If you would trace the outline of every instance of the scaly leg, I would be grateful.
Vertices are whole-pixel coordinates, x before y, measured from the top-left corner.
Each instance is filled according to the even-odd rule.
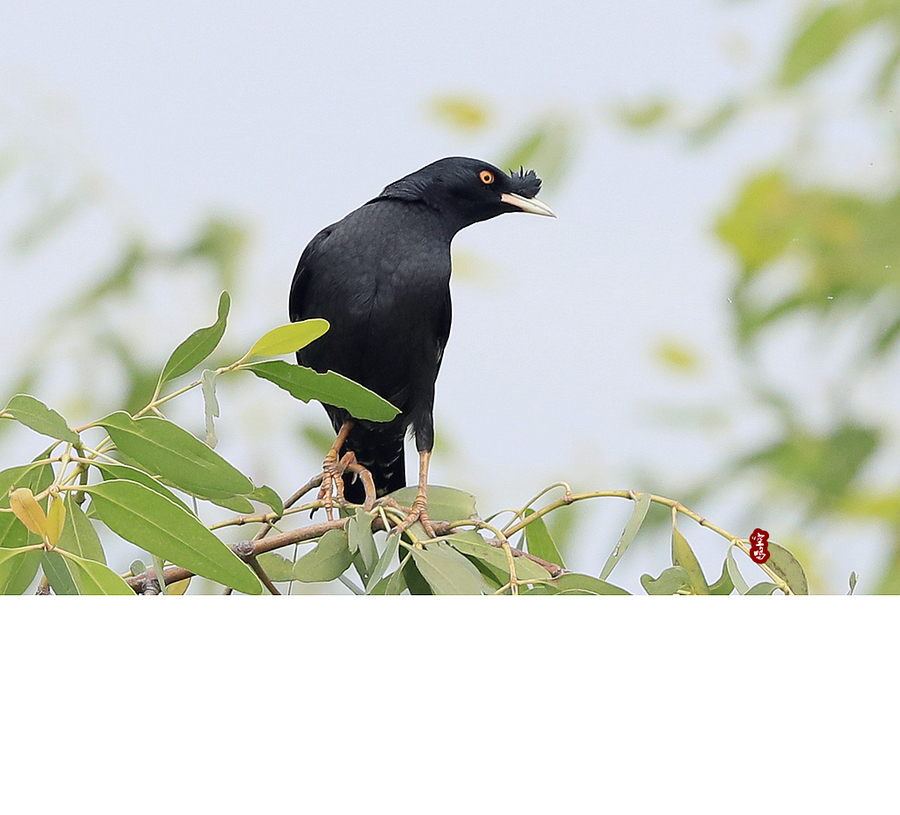
[[[434,537],[435,533],[427,514],[427,485],[428,473],[431,451],[419,451],[419,479],[417,495],[412,507],[412,511],[396,529],[401,534],[410,526],[417,521],[421,522],[430,537]]]
[[[353,420],[348,420],[342,425],[334,443],[323,461],[323,477],[321,486],[318,496],[318,501],[324,501],[327,515],[329,520],[333,520],[333,494],[336,486],[339,500],[343,500],[343,489],[342,474],[345,468],[340,466],[339,457],[340,450],[353,426]]]

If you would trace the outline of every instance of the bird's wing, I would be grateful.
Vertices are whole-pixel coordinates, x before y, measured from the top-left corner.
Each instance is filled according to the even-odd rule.
[[[334,223],[322,230],[312,239],[303,252],[299,260],[291,285],[289,300],[289,317],[292,322],[299,321],[305,317],[304,309],[310,276],[315,265],[315,259],[321,253],[325,243],[333,231]]]
[[[435,378],[441,366],[444,350],[449,338],[451,328],[452,314],[452,302],[449,288],[448,288],[442,304],[438,322],[438,331],[436,335],[437,350]]]

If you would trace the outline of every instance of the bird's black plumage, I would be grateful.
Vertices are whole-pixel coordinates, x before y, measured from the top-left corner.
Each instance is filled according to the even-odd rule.
[[[404,435],[412,427],[420,453],[432,451],[434,439],[433,417],[434,386],[451,326],[450,276],[451,272],[450,243],[456,232],[469,225],[508,212],[523,211],[552,215],[552,211],[535,198],[542,184],[533,171],[506,174],[487,162],[460,157],[441,159],[387,186],[380,195],[317,234],[302,253],[291,287],[289,309],[291,321],[316,317],[328,320],[332,328],[322,337],[297,353],[298,362],[319,371],[333,370],[373,390],[401,410],[389,424],[356,420],[340,452],[354,451],[358,462],[371,471],[379,496],[406,484],[403,450]],[[336,432],[351,417],[344,409],[325,405]],[[347,499],[360,504],[364,498],[361,484],[349,484],[345,485]]]

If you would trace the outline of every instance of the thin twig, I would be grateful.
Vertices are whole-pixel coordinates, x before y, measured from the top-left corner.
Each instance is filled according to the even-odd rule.
[[[283,506],[285,510],[289,509],[298,501],[309,492],[322,484],[323,474],[320,473],[312,478],[285,501]],[[263,539],[274,527],[274,522],[280,518],[277,517],[270,521],[267,521],[265,526],[259,530],[253,539],[255,541]]]
[[[513,557],[523,557],[538,564],[550,574],[551,578],[555,578],[561,575],[564,571],[561,565],[550,562],[543,559],[530,553],[514,547],[510,546],[510,550]],[[503,543],[498,540],[487,540],[486,543],[496,548],[503,548]]]
[[[636,493],[631,490],[609,490],[574,494],[568,493],[561,498],[546,505],[518,523],[504,529],[505,536],[510,537],[537,519],[561,507],[583,500],[602,497],[615,497],[635,500]],[[651,502],[666,506],[689,517],[700,525],[709,529],[739,548],[749,556],[750,550],[749,542],[745,539],[731,534],[722,528],[710,522],[706,518],[684,506],[679,501],[650,493]],[[787,583],[766,564],[757,564],[785,594],[793,594]]]
[[[267,574],[262,566],[259,562],[257,556],[254,554],[247,558],[246,561],[258,576],[263,584],[269,591],[273,595],[280,595],[281,593],[276,587]]]

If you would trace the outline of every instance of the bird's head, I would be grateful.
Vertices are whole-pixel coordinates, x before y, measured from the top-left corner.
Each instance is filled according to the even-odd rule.
[[[440,212],[447,220],[454,232],[470,224],[510,212],[523,212],[556,217],[551,208],[535,197],[541,188],[541,181],[532,170],[515,172],[508,175],[498,168],[486,162],[470,158],[452,157],[436,161],[386,187],[379,197],[419,201]]]

